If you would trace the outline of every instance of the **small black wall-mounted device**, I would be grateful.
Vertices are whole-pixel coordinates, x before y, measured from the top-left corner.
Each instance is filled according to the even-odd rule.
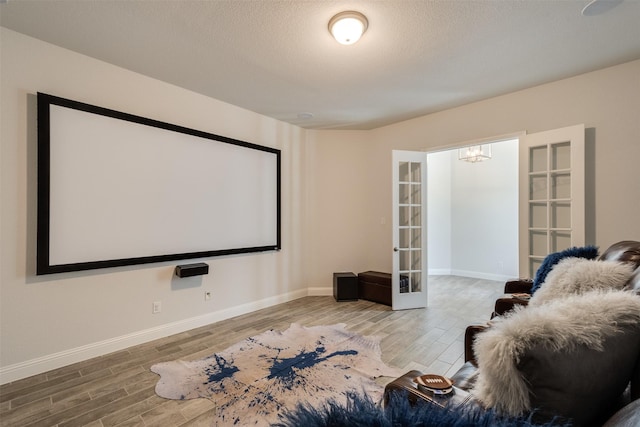
[[[177,276],[182,278],[208,274],[209,270],[209,265],[205,263],[195,263],[191,264],[185,264],[176,266],[175,273]]]

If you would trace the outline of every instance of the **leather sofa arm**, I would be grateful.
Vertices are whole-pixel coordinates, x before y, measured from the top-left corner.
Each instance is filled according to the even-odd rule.
[[[533,279],[515,279],[517,280],[512,280],[505,282],[504,293],[530,293],[533,285]]]
[[[630,397],[632,401],[640,400],[640,360],[639,360],[634,370],[630,383]]]
[[[520,305],[524,306],[528,305],[528,300],[521,299],[512,297],[506,297],[504,298],[500,298],[496,300],[493,313],[491,317],[500,316],[512,310],[516,306],[520,306]]]
[[[477,366],[473,349],[473,345],[476,335],[481,332],[485,330],[488,326],[478,325],[471,325],[466,328],[465,333],[465,337],[464,344],[465,350],[464,354],[465,358],[465,362],[471,362],[475,366]]]

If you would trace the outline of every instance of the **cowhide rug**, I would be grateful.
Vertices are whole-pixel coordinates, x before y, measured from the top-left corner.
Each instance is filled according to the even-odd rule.
[[[268,425],[278,420],[278,414],[285,409],[294,409],[298,402],[305,401],[316,407],[330,398],[337,399],[350,393],[365,393],[375,400],[382,398],[383,387],[375,382],[375,378],[382,376],[396,377],[402,374],[399,370],[387,366],[381,360],[380,337],[362,336],[346,330],[345,324],[326,326],[305,327],[294,323],[285,331],[268,331],[235,344],[221,352],[200,360],[192,361],[176,361],[156,364],[150,368],[161,377],[156,386],[156,392],[159,396],[171,399],[183,399],[206,398],[216,403],[217,412],[211,425]]]

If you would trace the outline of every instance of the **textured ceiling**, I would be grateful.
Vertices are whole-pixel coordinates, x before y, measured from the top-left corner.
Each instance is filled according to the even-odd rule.
[[[7,28],[283,121],[307,128],[342,129],[369,129],[640,58],[640,0],[627,0],[595,16],[582,16],[581,11],[590,0],[355,0],[327,1],[295,0],[141,1],[9,0],[0,6],[0,23]],[[346,47],[334,41],[326,28],[333,14],[346,10],[358,10],[367,16],[370,27],[358,43]],[[314,114],[312,118],[298,117],[305,112]]]

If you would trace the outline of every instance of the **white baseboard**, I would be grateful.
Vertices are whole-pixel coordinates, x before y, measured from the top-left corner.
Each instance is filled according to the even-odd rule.
[[[309,287],[308,290],[308,295],[311,296],[332,296],[333,294],[333,290],[332,286],[316,286],[314,287]]]
[[[514,278],[514,276],[510,276],[481,272],[469,271],[452,269],[450,275],[460,276],[488,280],[505,282]]]
[[[282,303],[308,296],[333,296],[333,287],[320,285],[275,296],[171,323],[71,349],[22,362],[0,368],[0,384],[4,384],[38,374],[124,349],[154,340],[200,327]],[[456,275],[491,280],[506,281],[512,277],[459,270],[430,270],[428,274],[439,275]]]
[[[429,275],[452,275],[452,273],[451,269],[429,269],[428,272]]]
[[[4,384],[72,364],[107,354],[164,337],[179,333],[268,307],[301,298],[310,295],[331,295],[331,292],[325,294],[325,289],[331,290],[331,288],[311,288],[294,291],[210,313],[144,330],[102,341],[48,355],[0,368],[0,384]],[[317,293],[320,289],[324,293]]]

